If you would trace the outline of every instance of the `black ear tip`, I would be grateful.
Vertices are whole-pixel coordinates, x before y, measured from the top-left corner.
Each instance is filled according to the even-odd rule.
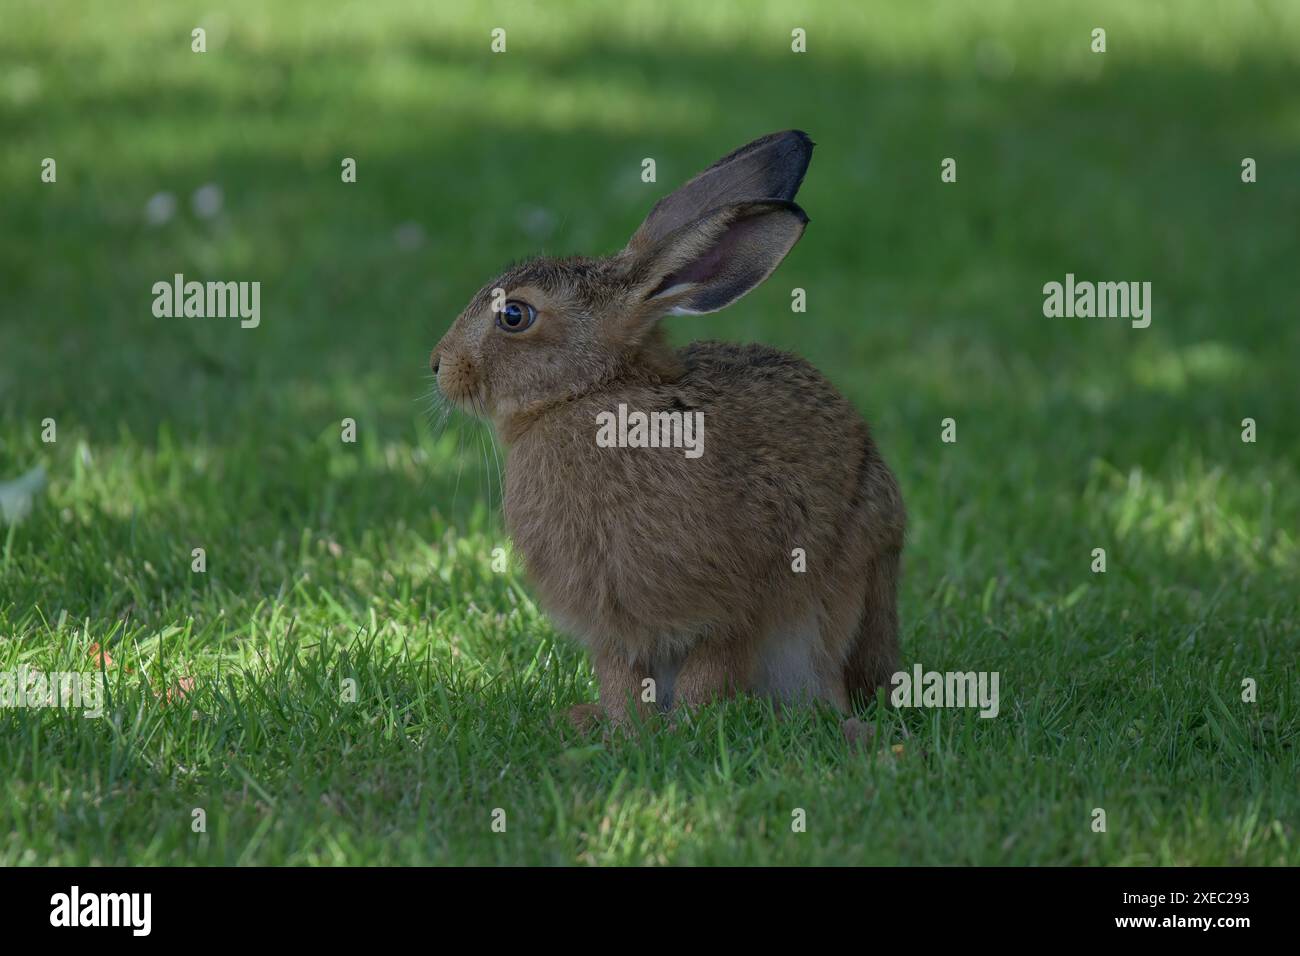
[[[787,131],[781,135],[788,140],[794,148],[805,156],[809,156],[816,144],[806,132],[796,129],[792,129]]]
[[[805,131],[799,130],[789,130],[784,136],[790,165],[787,171],[788,181],[781,195],[785,198],[792,199],[800,187],[810,165],[815,144]]]

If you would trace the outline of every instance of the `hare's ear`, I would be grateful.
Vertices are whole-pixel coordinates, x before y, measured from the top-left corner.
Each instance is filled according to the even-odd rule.
[[[797,204],[779,199],[730,204],[714,210],[660,239],[651,250],[633,258],[629,284],[638,307],[631,311],[641,323],[666,314],[697,314],[717,311],[732,303],[763,282],[773,272],[802,235],[809,218]]]
[[[793,201],[809,164],[814,144],[803,131],[789,130],[764,136],[730,153],[656,204],[628,244],[629,251],[644,251],[662,238],[717,207],[739,202],[768,199]]]

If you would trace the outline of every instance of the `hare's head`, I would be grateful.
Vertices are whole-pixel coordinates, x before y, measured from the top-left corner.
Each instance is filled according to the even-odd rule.
[[[736,150],[657,203],[623,250],[606,258],[535,259],[509,269],[478,292],[433,351],[430,362],[444,397],[466,410],[499,419],[540,403],[546,404],[581,394],[630,372],[658,369],[668,355],[655,329],[665,314],[698,314],[716,311],[736,301],[767,278],[801,237],[808,218],[792,200],[809,164],[813,143],[802,131],[789,131],[768,135]]]

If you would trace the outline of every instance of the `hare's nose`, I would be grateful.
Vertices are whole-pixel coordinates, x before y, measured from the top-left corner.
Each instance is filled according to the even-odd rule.
[[[430,368],[435,375],[439,372],[440,358],[439,351],[435,348],[432,352],[430,358]]]

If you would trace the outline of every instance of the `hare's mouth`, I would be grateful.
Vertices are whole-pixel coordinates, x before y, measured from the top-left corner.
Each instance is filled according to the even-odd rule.
[[[480,417],[487,417],[489,413],[488,395],[482,377],[472,365],[462,360],[448,360],[444,358],[435,368],[435,381],[438,392],[448,404],[460,411]]]
[[[471,388],[464,388],[444,387],[440,382],[437,389],[447,403],[458,411],[480,418],[489,418],[491,413],[486,392],[481,386],[475,386]]]

